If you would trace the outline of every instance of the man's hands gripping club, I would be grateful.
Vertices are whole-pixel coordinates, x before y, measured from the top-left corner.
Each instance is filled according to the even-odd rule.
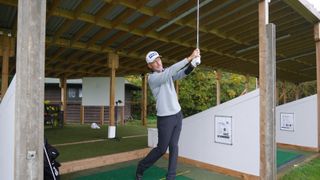
[[[201,62],[200,50],[198,48],[196,49],[195,49],[191,55],[187,58],[190,63],[191,61],[191,65],[194,67],[197,67]]]

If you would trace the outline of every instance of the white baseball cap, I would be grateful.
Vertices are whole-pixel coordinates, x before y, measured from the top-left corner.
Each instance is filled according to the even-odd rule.
[[[148,64],[153,62],[156,58],[161,57],[161,55],[159,55],[159,53],[155,51],[151,51],[147,53],[146,57],[146,61]]]

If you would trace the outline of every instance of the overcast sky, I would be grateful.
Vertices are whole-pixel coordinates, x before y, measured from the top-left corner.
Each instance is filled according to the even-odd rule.
[[[319,12],[320,10],[320,0],[307,0],[316,7]]]

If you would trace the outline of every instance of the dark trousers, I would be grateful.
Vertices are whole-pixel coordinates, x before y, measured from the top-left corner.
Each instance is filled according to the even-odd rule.
[[[144,171],[154,164],[160,157],[165,154],[168,147],[169,147],[169,161],[167,177],[168,180],[175,179],[176,173],[178,153],[178,144],[180,133],[181,132],[183,115],[182,115],[181,111],[176,114],[168,116],[157,116],[158,139],[158,143],[156,148],[152,149],[148,155],[142,160],[138,163],[137,173],[142,175]]]

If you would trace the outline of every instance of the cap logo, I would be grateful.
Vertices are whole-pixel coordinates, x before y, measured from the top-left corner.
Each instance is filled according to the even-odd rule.
[[[149,55],[149,59],[152,59],[153,55],[154,56],[158,54],[155,52],[154,52]]]

